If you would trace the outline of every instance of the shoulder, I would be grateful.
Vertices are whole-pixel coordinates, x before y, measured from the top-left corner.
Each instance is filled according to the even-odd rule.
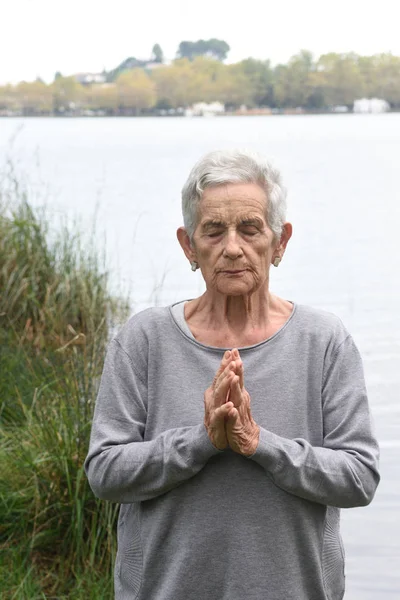
[[[300,335],[313,338],[313,340],[336,346],[340,345],[350,334],[340,318],[335,314],[325,310],[302,304],[297,304],[294,319],[294,324]]]
[[[130,317],[115,334],[109,342],[107,354],[114,356],[114,360],[120,360],[124,356],[128,359],[135,372],[143,374],[147,368],[150,354],[155,354],[154,349],[159,346],[164,346],[171,337],[174,328],[169,307],[157,307],[144,310]]]
[[[152,307],[139,312],[130,317],[126,323],[120,328],[113,338],[117,342],[124,348],[128,349],[132,344],[136,344],[144,343],[153,337],[159,335],[159,331],[163,331],[165,335],[171,325],[170,307]]]
[[[345,361],[350,365],[360,364],[361,358],[359,351],[351,335],[339,317],[331,312],[304,305],[296,305],[296,311],[293,317],[293,327],[291,331],[290,339],[295,348],[300,349],[314,364],[323,359],[325,374],[331,366],[339,361]]]

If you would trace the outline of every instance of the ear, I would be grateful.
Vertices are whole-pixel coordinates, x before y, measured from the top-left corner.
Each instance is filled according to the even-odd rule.
[[[196,254],[189,237],[188,233],[184,227],[179,227],[177,231],[177,237],[178,241],[184,252],[186,257],[188,258],[189,262],[196,261]]]
[[[277,249],[281,258],[282,258],[285,251],[287,245],[292,235],[293,227],[292,229],[292,224],[288,222],[286,222],[283,226],[283,227],[280,239],[278,244],[277,245]]]

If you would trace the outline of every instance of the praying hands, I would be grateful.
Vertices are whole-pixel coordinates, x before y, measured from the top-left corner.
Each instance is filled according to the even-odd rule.
[[[252,417],[250,407],[250,397],[244,386],[244,371],[243,366],[238,349],[225,352],[219,368],[210,387],[206,390],[204,398],[205,408],[205,426],[210,440],[215,447],[222,450],[229,446],[233,451],[246,456],[251,456],[257,449],[259,438],[259,428]]]

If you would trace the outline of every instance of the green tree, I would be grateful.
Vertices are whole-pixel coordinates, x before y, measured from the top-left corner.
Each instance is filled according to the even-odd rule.
[[[152,76],[156,86],[157,96],[158,102],[157,107],[173,108],[186,107],[190,105],[201,98],[201,90],[196,90],[194,85],[195,75],[190,62],[188,59],[178,59],[170,66],[153,71]]]
[[[222,101],[221,96],[221,82],[225,77],[226,66],[219,61],[203,56],[198,56],[191,62],[192,76],[191,85],[193,89],[191,95],[194,101],[201,101],[205,102]]]
[[[119,106],[123,113],[134,114],[139,114],[144,110],[152,108],[156,102],[155,84],[148,76],[143,69],[137,68],[130,71],[126,71],[118,76],[116,83],[118,94],[118,100]]]
[[[162,63],[164,62],[164,54],[159,44],[155,44],[152,50],[151,59],[153,62]]]
[[[199,40],[195,42],[189,41],[182,41],[179,45],[177,55],[181,58],[187,58],[191,60],[198,56],[207,56],[221,61],[225,60],[230,49],[229,45],[224,41],[213,38],[208,40]]]
[[[60,77],[52,83],[53,102],[53,109],[56,114],[62,114],[67,111],[76,109],[80,105],[85,93],[83,86],[76,81],[74,77]]]
[[[217,81],[217,91],[218,89],[217,99],[223,103],[228,108],[234,109],[239,107],[242,105],[250,105],[252,100],[252,91],[249,83],[249,79],[243,71],[240,64],[233,64],[224,67],[221,71],[220,76]]]
[[[323,109],[327,107],[327,102],[325,90],[325,79],[323,73],[322,73],[316,69],[309,73],[308,80],[309,93],[306,106],[310,109],[319,110]]]
[[[317,69],[320,73],[324,88],[324,94],[328,105],[345,105],[352,107],[354,100],[363,96],[363,80],[359,66],[359,57],[352,53],[345,54],[329,53],[320,57],[317,64]]]
[[[313,58],[311,53],[307,50],[303,50],[291,57],[287,65],[278,65],[275,70],[275,98],[280,106],[295,108],[309,106],[310,102],[310,98],[313,92],[310,75],[315,69]]]
[[[288,88],[288,66],[283,64],[278,64],[274,70],[274,101],[275,105],[279,108],[289,106],[289,102],[290,92]]]
[[[242,71],[247,80],[250,87],[251,97],[250,104],[253,106],[272,106],[273,102],[273,89],[274,75],[269,60],[263,61],[252,58],[248,58],[238,63],[238,69]]]
[[[400,57],[394,56],[391,54],[383,54],[375,56],[375,71],[374,84],[371,85],[371,95],[380,98],[387,100],[394,108],[400,108]]]
[[[230,50],[230,47],[226,41],[213,38],[207,41],[208,48],[206,52],[206,55],[216,60],[223,61],[227,58],[227,55]]]
[[[32,82],[22,82],[17,85],[14,90],[14,94],[18,105],[24,116],[44,115],[52,113],[52,88],[39,80]]]
[[[0,87],[0,111],[16,111],[20,110],[20,106],[18,102],[18,99],[16,95],[14,86],[9,85],[5,85]]]
[[[362,79],[362,96],[371,97],[375,95],[376,85],[377,79],[378,63],[379,59],[375,56],[360,56],[358,60],[359,69],[360,75]]]
[[[85,104],[86,108],[94,110],[104,110],[108,115],[113,115],[117,113],[118,109],[119,96],[118,95],[117,85],[112,83],[108,83],[99,85],[97,84],[89,86],[85,90]]]

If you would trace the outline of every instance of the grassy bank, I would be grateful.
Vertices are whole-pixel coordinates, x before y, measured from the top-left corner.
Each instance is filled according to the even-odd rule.
[[[128,302],[111,296],[103,257],[96,250],[94,239],[85,239],[74,225],[55,225],[45,211],[31,208],[26,190],[21,190],[14,178],[2,179],[0,185],[0,597],[8,600],[65,599],[112,599],[112,565],[116,548],[115,523],[118,506],[99,501],[91,493],[82,467],[88,446],[91,418],[110,328],[125,319],[128,313]]]

